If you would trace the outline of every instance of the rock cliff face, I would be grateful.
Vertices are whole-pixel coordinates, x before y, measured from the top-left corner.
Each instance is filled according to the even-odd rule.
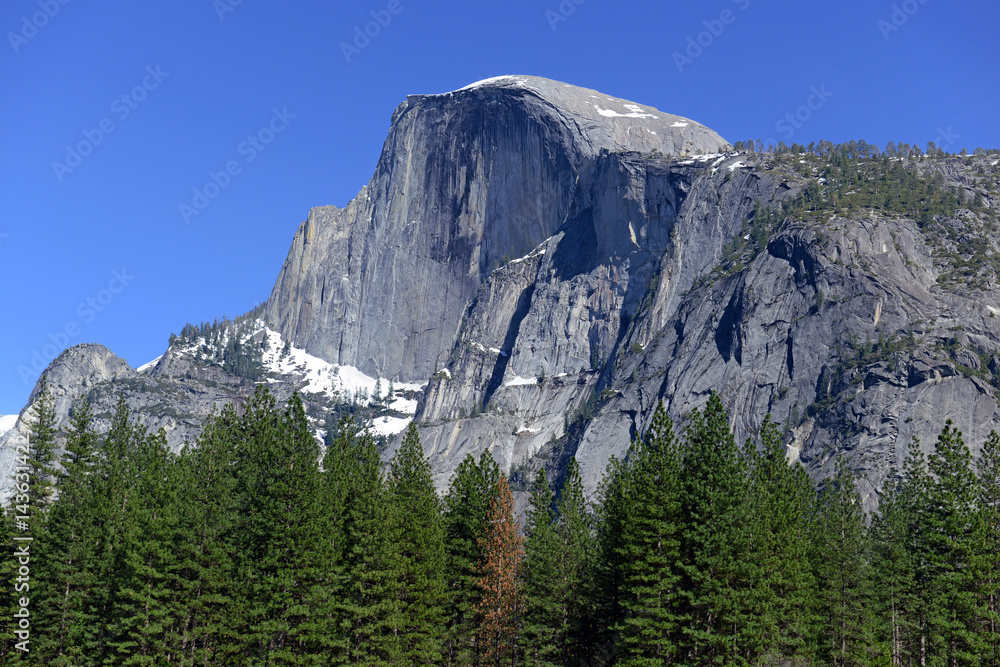
[[[346,208],[325,207],[313,210],[298,231],[268,303],[267,316],[285,338],[292,339],[313,354],[336,363],[355,366],[370,375],[423,381],[448,357],[463,313],[485,278],[505,259],[521,256],[557,232],[566,221],[578,193],[588,185],[600,154],[628,149],[673,155],[717,152],[728,145],[720,136],[696,122],[591,91],[536,77],[503,77],[443,95],[411,96],[394,111],[392,126],[372,180]]]
[[[909,166],[972,204],[917,221],[849,206],[849,213],[807,211],[761,233],[760,210],[781,210],[799,194],[817,188],[817,160],[735,152],[720,136],[695,122],[592,91],[533,77],[503,77],[443,95],[412,96],[397,109],[374,177],[347,206],[314,208],[298,231],[259,323],[331,366],[356,367],[368,375],[421,385],[415,417],[440,490],[464,456],[489,451],[517,481],[544,465],[558,475],[571,455],[578,459],[588,493],[595,489],[611,456],[622,457],[661,399],[678,426],[715,391],[722,395],[738,439],[752,438],[768,413],[785,426],[789,455],[821,479],[842,455],[861,476],[867,509],[876,507],[879,488],[898,470],[915,437],[929,450],[946,418],[963,430],[974,452],[991,429],[1000,428],[1000,359],[997,221],[1000,199],[996,158],[905,158]],[[64,389],[57,407],[65,415],[70,397],[88,393],[110,406],[114,392],[125,389],[134,410],[151,428],[166,427],[172,448],[192,439],[209,411],[242,400],[254,385],[194,359],[194,351],[172,346],[156,366],[137,374],[103,349],[79,349],[50,368],[49,382]],[[264,378],[281,398],[310,386],[313,370],[279,374],[275,365]],[[340,397],[306,395],[317,428]]]

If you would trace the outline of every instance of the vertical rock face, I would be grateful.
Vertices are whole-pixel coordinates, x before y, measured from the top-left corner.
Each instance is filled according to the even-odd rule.
[[[576,456],[587,492],[594,492],[610,458],[623,456],[662,400],[680,430],[713,391],[720,393],[738,440],[753,438],[768,413],[785,427],[789,458],[800,460],[815,479],[830,473],[838,456],[863,476],[860,485],[868,510],[877,506],[879,488],[899,470],[916,437],[929,450],[947,418],[964,431],[974,454],[991,429],[1000,429],[1000,244],[995,236],[1000,212],[1000,172],[995,157],[893,159],[969,208],[927,216],[920,221],[821,200],[827,156],[735,154],[721,137],[698,123],[596,92],[534,77],[499,77],[442,95],[411,96],[393,114],[393,123],[373,178],[346,207],[316,207],[300,227],[257,327],[267,326],[329,366],[330,379],[308,364],[251,380],[204,361],[198,343],[189,349],[170,349],[153,369],[137,374],[99,345],[74,348],[49,369],[49,382],[57,388],[57,411],[64,420],[70,398],[93,392],[99,398],[99,421],[110,415],[114,397],[121,390],[149,428],[165,428],[171,448],[192,441],[207,415],[226,404],[238,407],[255,382],[265,381],[281,400],[315,382],[330,380],[339,370],[333,364],[358,367],[369,376],[424,384],[415,416],[436,483],[443,491],[454,469],[468,455],[489,451],[515,479],[548,465],[558,475],[570,456]],[[317,432],[342,396],[337,392],[307,395],[308,413]],[[776,216],[781,225],[757,224],[757,208],[784,212],[783,206],[803,191],[823,204]],[[13,458],[11,439],[27,432],[23,422],[0,443],[0,473]],[[252,340],[278,335],[257,330]]]
[[[443,95],[412,96],[393,113],[393,124],[372,180],[344,210],[331,207],[314,209],[298,231],[268,303],[267,316],[283,335],[328,361],[356,366],[370,375],[422,381],[446,361],[464,311],[491,270],[508,259],[522,256],[557,232],[566,220],[576,195],[590,188],[600,154],[625,149],[668,154],[717,152],[728,144],[717,134],[692,121],[584,89],[536,77],[503,77]],[[574,216],[609,215],[612,210],[590,211],[574,210]],[[622,244],[622,238],[615,235],[601,243]],[[620,249],[609,244],[601,252]]]
[[[508,470],[531,459],[555,439],[565,438],[567,424],[584,411],[597,409],[600,403],[615,402],[634,384],[632,375],[621,376],[622,362],[672,328],[677,310],[696,279],[713,268],[725,243],[737,234],[758,198],[768,197],[782,187],[776,180],[736,170],[737,157],[712,156],[709,160],[671,160],[618,152],[597,157],[579,179],[588,186],[578,189],[567,219],[556,234],[525,257],[493,272],[470,305],[448,362],[448,372],[431,380],[420,419],[439,485],[444,486],[453,469],[465,455],[489,449]],[[663,393],[658,386],[647,385],[616,410],[605,411],[601,421],[606,437],[593,424],[584,431],[576,453],[592,491],[612,454],[621,457]]]

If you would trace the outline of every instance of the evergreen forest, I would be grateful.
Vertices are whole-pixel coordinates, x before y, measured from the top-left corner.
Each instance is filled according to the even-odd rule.
[[[230,406],[212,418],[195,444],[176,455],[167,451],[164,436],[139,429],[122,399],[105,436],[96,435],[91,406],[79,402],[64,436],[57,431],[52,397],[44,387],[33,414],[31,443],[18,464],[17,493],[2,522],[3,636],[0,664],[93,667],[100,665],[523,665],[528,666],[637,665],[999,665],[1000,649],[1000,437],[992,433],[975,463],[959,431],[946,423],[929,457],[913,446],[895,484],[883,489],[879,513],[866,518],[853,477],[844,464],[817,488],[798,464],[787,464],[780,426],[768,420],[754,439],[739,445],[717,394],[677,430],[661,405],[624,460],[612,460],[596,498],[588,503],[575,461],[555,486],[542,470],[532,482],[527,510],[517,513],[506,478],[490,454],[464,460],[439,498],[415,427],[409,426],[393,459],[383,466],[371,437],[347,416],[331,424],[323,449],[312,434],[298,395],[282,406],[263,388],[236,410]]]

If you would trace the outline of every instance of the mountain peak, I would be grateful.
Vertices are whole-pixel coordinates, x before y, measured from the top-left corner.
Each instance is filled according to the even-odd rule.
[[[394,116],[394,120],[408,107],[423,104],[439,105],[441,98],[456,98],[485,104],[487,109],[503,97],[523,99],[528,105],[541,103],[548,111],[556,113],[581,141],[576,142],[584,154],[596,154],[603,150],[612,151],[658,152],[667,155],[689,155],[723,152],[732,148],[728,142],[711,129],[691,119],[661,111],[654,107],[608,95],[599,91],[541,77],[526,75],[504,75],[481,80],[454,91],[435,95],[411,95]]]

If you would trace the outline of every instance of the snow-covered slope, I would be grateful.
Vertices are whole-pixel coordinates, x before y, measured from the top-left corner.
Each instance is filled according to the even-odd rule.
[[[14,428],[18,418],[18,415],[6,415],[0,416],[0,437],[1,437]]]
[[[407,417],[382,416],[373,421],[371,428],[377,435],[393,435],[404,430],[417,410],[417,401],[399,396],[398,392],[420,392],[425,385],[410,383],[393,383],[388,379],[370,377],[354,367],[332,364],[290,344],[286,351],[284,341],[279,333],[265,327],[263,332],[267,339],[266,350],[263,354],[263,363],[269,374],[268,382],[276,383],[290,375],[297,375],[307,384],[298,391],[303,395],[320,394],[332,400],[343,400],[370,405],[376,396],[385,396],[392,387],[394,399],[388,407],[393,411],[407,415]]]
[[[410,383],[394,383],[386,378],[371,377],[352,366],[332,364],[289,343],[277,332],[267,327],[262,320],[235,324],[210,337],[199,336],[174,342],[167,355],[171,364],[181,359],[194,360],[196,366],[224,367],[223,356],[217,353],[220,348],[227,346],[234,335],[245,349],[258,348],[264,373],[255,382],[265,383],[275,388],[293,388],[308,402],[322,410],[346,403],[370,408],[371,422],[367,424],[376,435],[391,436],[404,430],[417,410],[416,397],[425,385]],[[159,358],[139,368],[140,373],[159,373]],[[309,420],[321,437],[324,419],[314,414]]]

